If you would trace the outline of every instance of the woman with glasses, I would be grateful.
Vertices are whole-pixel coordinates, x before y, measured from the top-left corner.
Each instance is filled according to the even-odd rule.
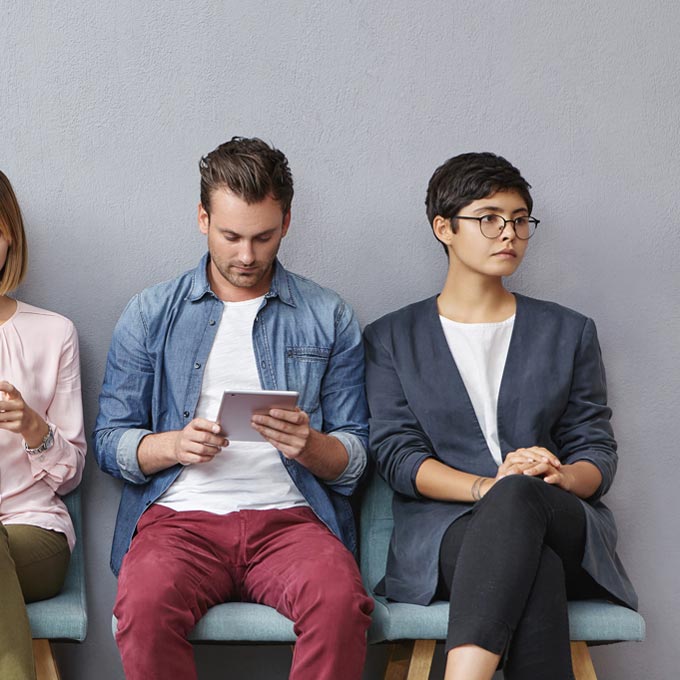
[[[429,183],[426,200],[428,219],[449,260],[447,277],[441,294],[391,313],[366,328],[367,386],[371,414],[370,447],[379,472],[395,491],[393,534],[382,592],[392,600],[426,605],[437,598],[451,600],[445,679],[488,680],[501,665],[507,678],[532,680],[572,678],[566,599],[604,597],[635,609],[638,599],[615,552],[616,530],[612,514],[600,500],[612,483],[618,459],[606,399],[605,375],[593,320],[559,305],[511,293],[502,280],[517,270],[540,221],[532,217],[530,186],[508,161],[491,153],[469,153],[452,158],[437,169]]]
[[[31,633],[24,603],[54,597],[62,587],[75,537],[68,511],[59,497],[75,488],[81,480],[86,447],[82,410],[78,342],[73,323],[59,315],[29,305],[6,295],[19,285],[25,273],[27,259],[25,235],[19,206],[9,179],[0,171],[0,660],[0,677],[4,680],[35,679]]]

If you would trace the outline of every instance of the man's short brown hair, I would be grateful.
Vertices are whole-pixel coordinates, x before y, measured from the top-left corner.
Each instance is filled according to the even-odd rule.
[[[9,243],[9,247],[5,263],[0,272],[0,295],[4,295],[18,287],[25,275],[27,264],[27,248],[22,216],[16,197],[11,184],[5,174],[0,170],[0,232]]]
[[[294,192],[292,175],[285,155],[258,138],[234,137],[200,159],[199,166],[201,178],[200,193],[201,204],[209,216],[211,192],[220,189],[227,189],[250,204],[262,202],[268,195],[279,202],[285,215],[290,209]]]

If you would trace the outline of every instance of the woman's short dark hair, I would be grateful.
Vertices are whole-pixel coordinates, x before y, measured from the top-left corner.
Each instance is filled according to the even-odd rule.
[[[15,289],[23,281],[27,266],[27,247],[25,233],[20,208],[10,181],[2,171],[0,171],[0,234],[9,242],[9,248],[4,266],[0,270],[0,295],[3,295]]]
[[[518,169],[504,158],[488,152],[462,154],[449,159],[436,169],[429,182],[425,201],[428,219],[432,227],[436,216],[451,218],[458,214],[462,208],[474,201],[487,197],[500,191],[516,190],[527,204],[527,208],[531,213],[533,202],[530,192],[531,185],[523,178]],[[452,221],[452,228],[455,234],[457,227]]]
[[[235,136],[229,141],[222,144],[201,159],[199,165],[201,179],[200,188],[200,199],[203,207],[210,215],[210,198],[213,191],[219,189],[227,189],[250,204],[262,202],[268,195],[279,202],[284,214],[290,210],[294,192],[292,175],[285,155],[258,138],[247,138]]]

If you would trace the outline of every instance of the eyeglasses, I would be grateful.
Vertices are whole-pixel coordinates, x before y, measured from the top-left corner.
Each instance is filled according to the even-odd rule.
[[[464,216],[457,215],[450,219],[465,219],[478,221],[482,235],[490,239],[495,239],[502,233],[508,223],[512,223],[516,237],[521,240],[527,240],[533,236],[540,221],[532,216],[523,216],[513,219],[506,219],[499,215],[493,214],[488,214],[480,217]]]

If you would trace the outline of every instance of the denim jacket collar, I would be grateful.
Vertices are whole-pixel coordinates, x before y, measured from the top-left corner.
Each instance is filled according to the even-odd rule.
[[[265,295],[266,299],[277,297],[284,303],[292,307],[297,306],[292,293],[288,273],[277,258],[274,263],[274,272],[270,289]],[[208,294],[216,297],[211,288],[207,273],[207,268],[210,256],[206,251],[193,273],[193,279],[191,288],[188,298],[191,302],[197,302]]]

